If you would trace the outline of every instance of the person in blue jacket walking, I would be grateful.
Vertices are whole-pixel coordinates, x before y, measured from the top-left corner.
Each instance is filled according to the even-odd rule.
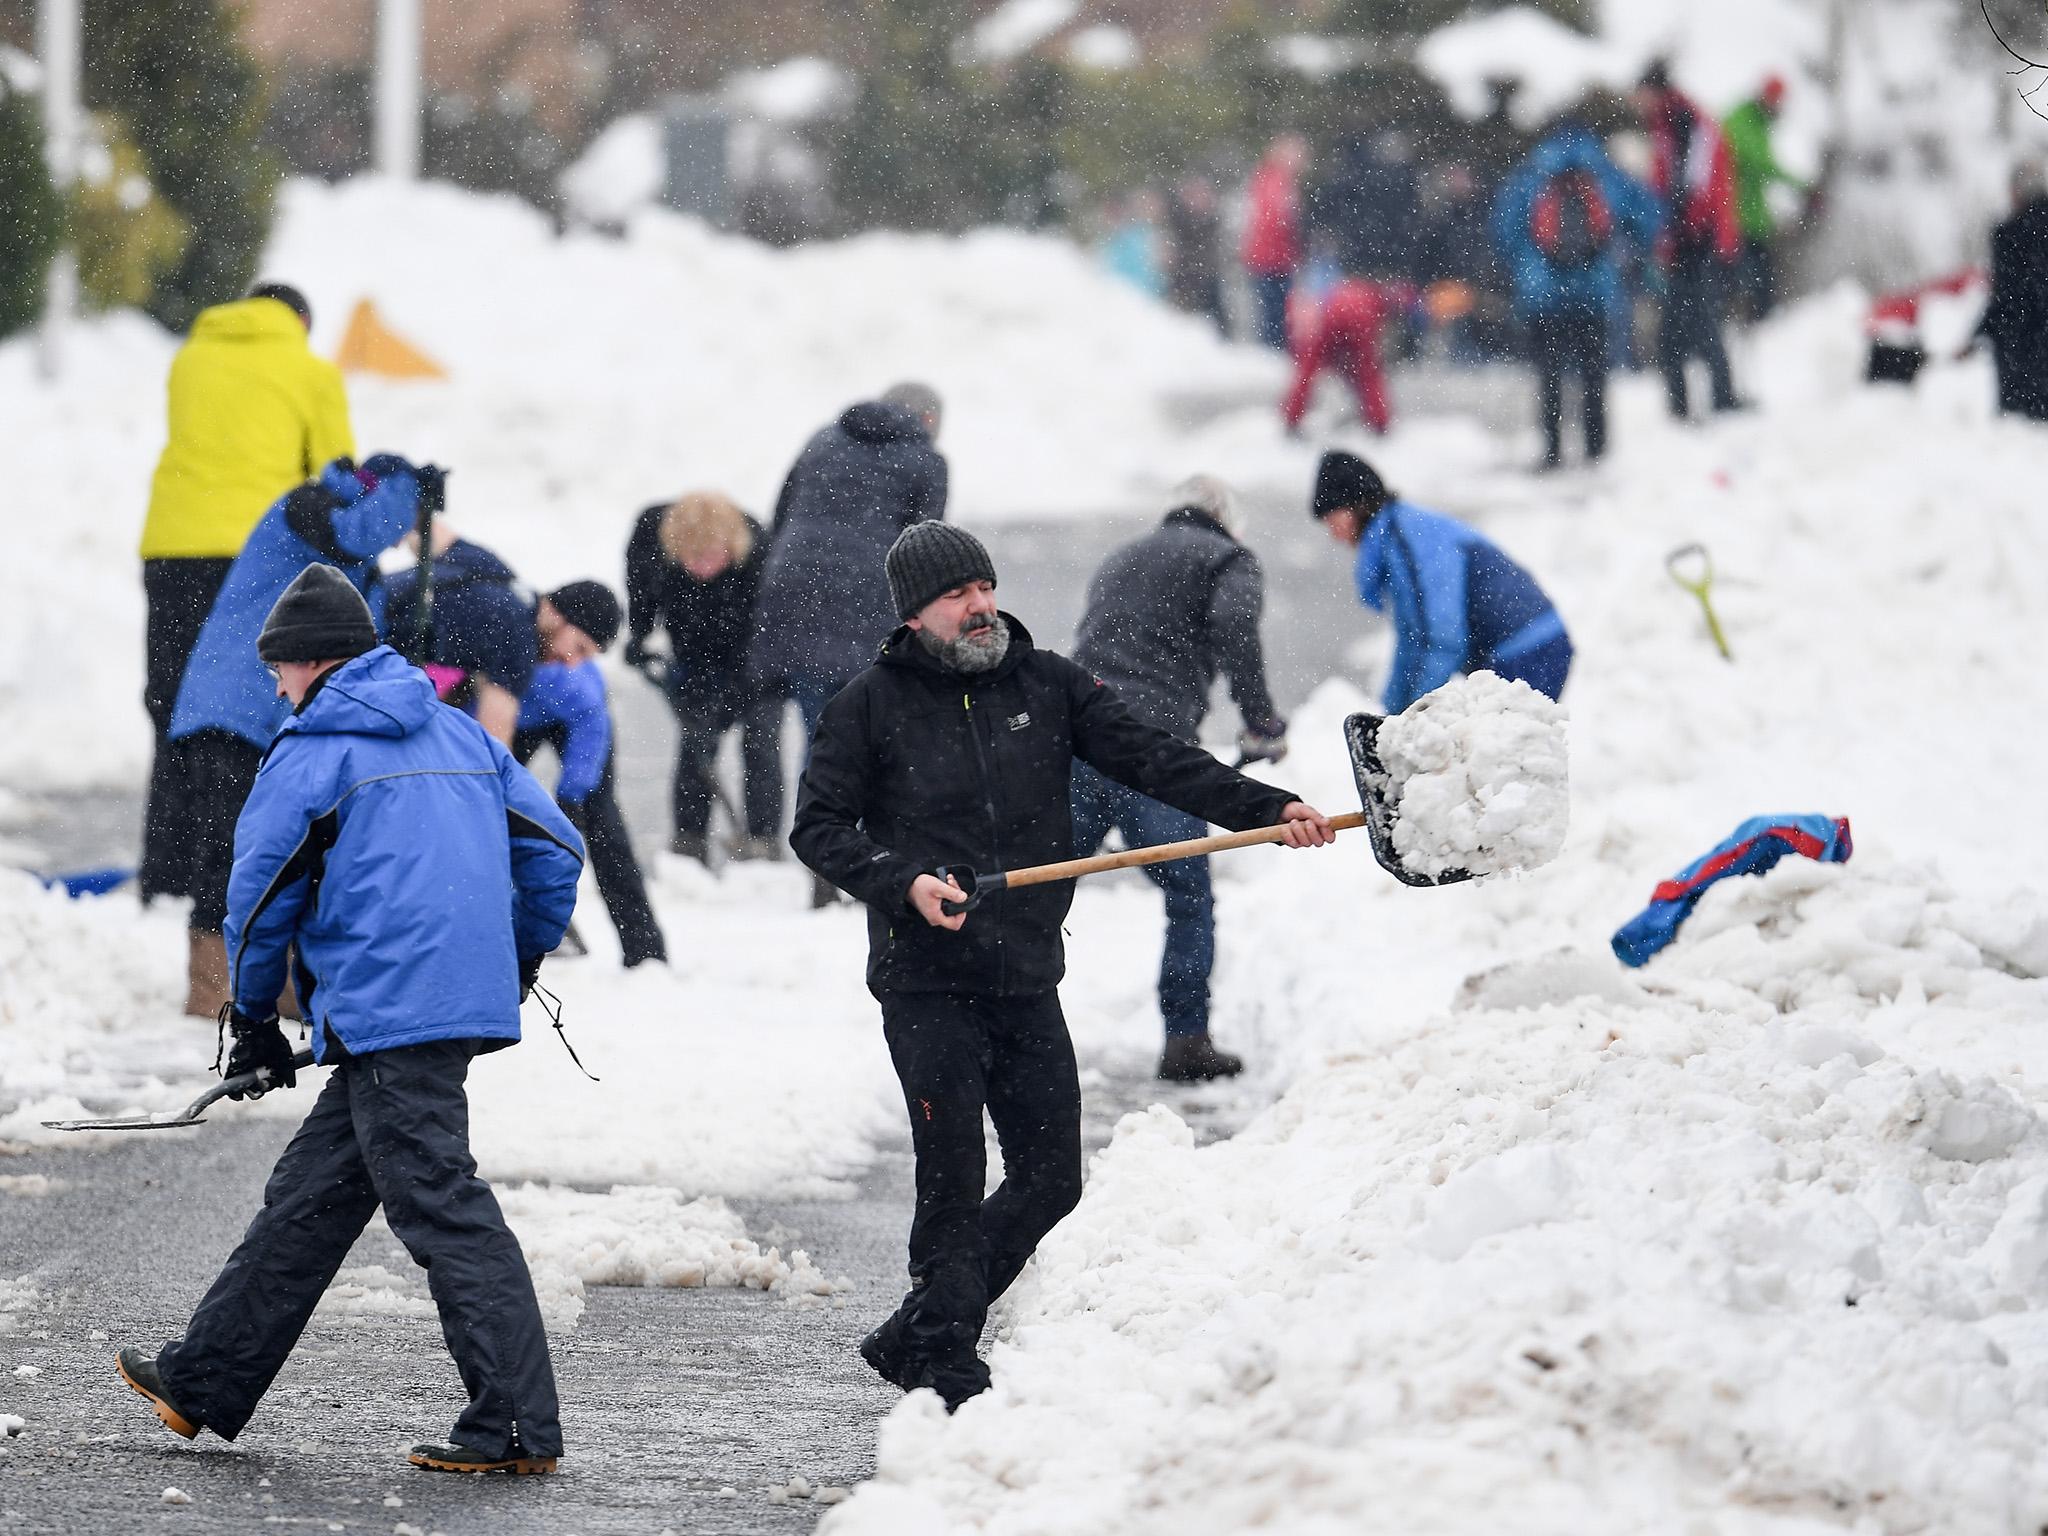
[[[266,1071],[269,1087],[295,1085],[294,1057],[272,1004],[291,965],[317,1060],[332,1069],[317,1101],[275,1167],[256,1217],[181,1336],[152,1357],[136,1347],[120,1351],[118,1371],[174,1432],[191,1439],[203,1428],[231,1441],[243,1430],[356,1239],[380,1205],[392,1230],[423,1267],[468,1399],[448,1442],[415,1446],[412,1463],[442,1471],[552,1472],[563,1449],[556,1389],[530,1271],[468,1146],[465,1080],[472,1058],[519,1039],[519,1005],[571,916],[583,854],[577,833],[530,775],[474,721],[439,704],[429,678],[378,641],[367,604],[342,570],[313,563],[282,593],[254,645],[292,711],[275,733],[237,825],[227,924],[233,997],[220,1016],[232,1039],[225,1074]]]
[[[234,824],[285,711],[254,646],[265,617],[286,587],[311,562],[327,562],[360,589],[371,577],[376,557],[415,528],[423,508],[437,508],[444,495],[444,471],[383,452],[359,467],[346,459],[333,460],[317,477],[286,493],[264,513],[234,561],[199,633],[173,705],[166,741],[179,762],[180,802],[153,809],[173,835],[162,838],[160,855],[143,871],[143,894],[191,897],[187,1013],[211,1018],[226,999],[226,960],[223,940]]]
[[[1579,377],[1586,458],[1599,460],[1606,446],[1605,390],[1611,363],[1608,340],[1617,308],[1624,302],[1620,265],[1622,251],[1650,249],[1662,221],[1661,205],[1652,191],[1617,168],[1594,133],[1577,118],[1567,117],[1503,180],[1490,219],[1494,242],[1511,274],[1514,310],[1538,374],[1546,469],[1562,464],[1563,377],[1570,372]]]
[[[1355,578],[1362,603],[1392,620],[1396,646],[1383,700],[1387,713],[1397,713],[1461,673],[1486,670],[1527,684],[1555,700],[1562,694],[1574,651],[1557,609],[1531,576],[1478,532],[1454,520],[1402,501],[1364,459],[1335,449],[1320,460],[1310,510],[1335,540],[1356,550]]]

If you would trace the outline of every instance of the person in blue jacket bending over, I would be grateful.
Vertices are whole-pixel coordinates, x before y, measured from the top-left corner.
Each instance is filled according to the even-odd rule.
[[[1555,700],[1562,694],[1574,651],[1558,612],[1531,576],[1478,532],[1456,521],[1402,501],[1367,462],[1351,453],[1333,449],[1319,463],[1310,510],[1335,540],[1357,550],[1355,574],[1361,602],[1391,618],[1396,648],[1383,700],[1387,713],[1397,713],[1461,673],[1485,670],[1524,682]]]
[[[378,641],[367,604],[341,569],[309,564],[276,601],[252,646],[291,712],[276,729],[236,828],[227,920],[233,997],[220,1016],[233,1037],[225,1075],[266,1074],[232,1096],[294,1086],[297,1062],[273,1006],[291,966],[317,1061],[331,1069],[318,1098],[271,1173],[259,1212],[180,1337],[155,1354],[123,1348],[117,1369],[174,1433],[193,1439],[203,1427],[231,1442],[246,1426],[356,1240],[378,1208],[426,1277],[468,1400],[447,1442],[415,1445],[413,1464],[446,1472],[552,1472],[563,1449],[556,1386],[529,1268],[469,1148],[466,1078],[473,1058],[519,1040],[519,1006],[572,914],[583,851],[576,831],[529,774],[473,720],[440,705],[428,676]]]

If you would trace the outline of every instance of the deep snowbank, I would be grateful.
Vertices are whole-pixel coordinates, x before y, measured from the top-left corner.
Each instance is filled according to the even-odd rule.
[[[1221,860],[1218,1031],[1288,1093],[1234,1141],[1200,1149],[1164,1110],[1131,1118],[1000,1317],[993,1392],[949,1421],[912,1399],[885,1425],[880,1476],[827,1525],[834,1536],[880,1531],[1501,1529],[1548,1531],[2036,1530],[2048,1509],[2036,1448],[2048,1423],[2048,1312],[2043,1312],[2048,901],[2027,889],[2048,836],[2029,638],[2048,617],[2037,432],[1987,419],[1971,374],[1942,370],[1915,391],[1858,390],[1845,295],[1826,296],[1756,340],[1745,374],[1765,408],[1706,430],[1673,430],[1649,390],[1621,390],[1615,459],[1602,471],[1532,484],[1485,460],[1402,472],[1402,493],[1478,518],[1556,595],[1579,651],[1572,683],[1572,829],[1564,855],[1527,877],[1413,892],[1349,852]],[[1854,816],[1857,861],[1829,868],[1799,864],[1712,891],[1676,946],[1634,976],[1620,971],[1605,941],[1657,883],[1745,815],[1793,808]],[[1084,1035],[1140,1049],[1147,957],[1083,942],[1067,990]],[[1271,774],[1329,808],[1351,793],[1336,725],[1361,697],[1333,682],[1293,714],[1297,755]],[[1662,557],[1694,538],[1710,544],[1735,661],[1723,662]]]

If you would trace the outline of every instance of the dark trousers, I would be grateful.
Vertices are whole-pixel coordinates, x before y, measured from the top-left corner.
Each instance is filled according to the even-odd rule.
[[[1587,460],[1598,460],[1606,447],[1606,417],[1605,394],[1608,371],[1607,315],[1599,305],[1562,305],[1531,317],[1529,332],[1531,354],[1538,373],[1540,413],[1545,442],[1545,461],[1553,466],[1562,462],[1562,419],[1565,375],[1574,373],[1580,381],[1582,426]]]
[[[1737,297],[1749,320],[1756,321],[1767,317],[1775,306],[1776,292],[1775,258],[1771,242],[1766,238],[1745,237],[1740,248],[1735,273]]]
[[[144,560],[143,581],[146,607],[144,703],[154,731],[154,749],[146,803],[140,882],[144,896],[190,894],[184,889],[183,810],[192,798],[181,753],[166,740],[179,687],[202,628],[233,563],[231,559],[176,559]]]
[[[1143,866],[1142,871],[1164,894],[1167,928],[1158,981],[1159,1008],[1168,1037],[1204,1034],[1209,1028],[1210,981],[1215,951],[1214,901],[1209,862],[1206,856]],[[1075,856],[1084,857],[1096,851],[1114,826],[1128,848],[1146,847],[1203,836],[1208,828],[1200,818],[1175,809],[1105,777],[1087,764],[1076,761],[1073,770],[1071,804]]]
[[[458,1039],[342,1058],[273,1171],[258,1214],[180,1338],[165,1347],[158,1360],[170,1399],[229,1441],[245,1427],[355,1241],[380,1205],[391,1229],[426,1272],[446,1342],[469,1398],[451,1438],[493,1458],[519,1447],[532,1456],[561,1454],[558,1396],[529,1269],[488,1184],[478,1177],[469,1146],[465,1077],[477,1043]]]
[[[236,823],[261,766],[263,749],[224,730],[203,730],[160,747],[159,762],[168,764],[160,787],[153,777],[149,818],[160,823],[159,844],[145,862],[145,894],[191,897],[190,930],[216,934],[224,929]]]
[[[1015,997],[879,992],[885,1036],[905,1096],[915,1157],[916,1208],[908,1244],[912,1286],[894,1320],[905,1352],[940,1362],[972,1360],[991,1302],[1009,1288],[1043,1237],[1077,1204],[1081,1191],[1080,1094],[1073,1050],[1056,992]],[[1003,1161],[1004,1181],[985,1198],[984,1108],[995,1129]]]
[[[717,751],[725,733],[738,724],[741,734],[745,830],[750,837],[773,838],[779,832],[784,808],[780,744],[785,698],[779,690],[736,685],[714,692],[672,691],[668,697],[678,725],[677,758],[672,781],[672,802],[675,832],[702,838],[709,829]]]
[[[1713,409],[1734,409],[1736,400],[1723,334],[1725,298],[1723,265],[1709,250],[1677,254],[1669,268],[1658,337],[1658,358],[1672,415],[1684,420],[1689,414],[1686,362],[1696,355],[1707,364]]]
[[[665,941],[647,895],[645,884],[615,793],[612,757],[608,755],[595,787],[580,804],[562,801],[561,808],[583,838],[590,867],[620,940],[623,964],[629,968],[649,960],[666,960]],[[558,726],[515,733],[513,754],[523,765],[544,745],[553,745],[559,754],[567,731]]]
[[[1289,350],[1287,307],[1294,280],[1291,273],[1254,273],[1249,274],[1253,305],[1254,338],[1258,343],[1284,352]]]

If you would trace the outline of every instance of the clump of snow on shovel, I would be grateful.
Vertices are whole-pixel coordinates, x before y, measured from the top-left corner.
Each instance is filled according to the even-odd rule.
[[[1389,777],[1388,796],[1394,809],[1393,842],[1405,868],[1430,877],[1461,869],[1479,875],[1539,867],[1561,852],[1568,826],[1567,710],[1525,684],[1480,671],[1429,693],[1379,727],[1375,746]]]

